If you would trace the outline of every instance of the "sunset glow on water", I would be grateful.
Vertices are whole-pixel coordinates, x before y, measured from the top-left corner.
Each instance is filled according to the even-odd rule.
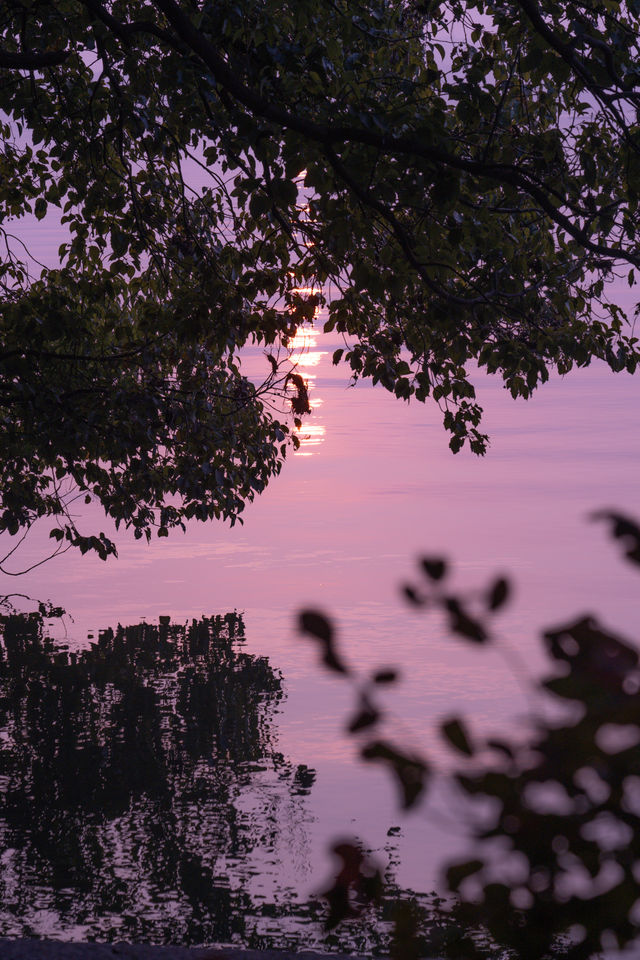
[[[399,883],[426,892],[435,886],[441,863],[467,849],[468,811],[435,788],[429,802],[407,818],[398,813],[396,793],[385,771],[365,767],[357,758],[357,743],[343,731],[355,705],[348,685],[322,671],[315,648],[295,632],[296,612],[303,607],[321,608],[335,619],[343,656],[363,673],[389,664],[399,667],[403,682],[383,698],[391,710],[385,732],[445,768],[451,763],[434,729],[445,716],[460,715],[480,730],[517,730],[532,708],[511,665],[499,651],[479,650],[452,638],[439,617],[406,608],[399,587],[414,576],[416,556],[426,553],[451,557],[456,584],[480,589],[499,572],[513,576],[516,597],[501,618],[501,640],[535,671],[541,669],[539,630],[587,609],[598,611],[609,625],[631,635],[637,621],[637,581],[589,514],[601,507],[615,507],[640,516],[640,400],[638,380],[597,365],[548,382],[528,403],[513,401],[496,380],[481,374],[475,379],[492,442],[486,458],[451,453],[435,405],[406,404],[368,383],[352,384],[345,366],[332,366],[333,351],[346,345],[337,335],[322,333],[322,316],[313,325],[300,327],[290,343],[294,368],[308,385],[311,412],[295,432],[301,444],[265,492],[245,509],[243,525],[191,523],[187,531],[145,544],[122,531],[114,533],[93,507],[78,507],[77,523],[115,535],[119,557],[106,562],[71,551],[4,586],[64,606],[72,618],[52,627],[76,646],[85,646],[101,629],[170,617],[174,623],[234,610],[244,612],[247,652],[267,659],[282,680],[284,696],[272,718],[277,748],[291,767],[313,770],[313,782],[301,803],[285,795],[265,771],[233,801],[242,818],[273,809],[279,839],[255,846],[250,858],[218,864],[230,882],[276,900],[283,881],[303,899],[324,887],[332,865],[326,852],[337,836],[355,837],[370,845],[382,860],[394,859]],[[16,553],[14,570],[40,560],[48,548],[48,524],[40,525]],[[243,371],[257,383],[269,373],[263,349],[244,350]],[[71,936],[59,928],[43,914],[40,933]],[[45,229],[37,239],[44,259],[50,239]],[[293,835],[282,829],[284,821],[296,823]]]
[[[317,776],[306,802],[305,856],[289,863],[292,883],[304,894],[323,886],[328,868],[326,845],[337,835],[355,835],[382,849],[389,827],[399,825],[399,880],[418,889],[431,889],[440,859],[464,847],[464,812],[430,813],[425,808],[402,821],[388,777],[357,762],[353,742],[342,732],[354,699],[344,684],[321,671],[314,648],[294,632],[296,610],[311,604],[334,616],[345,657],[364,670],[394,663],[404,674],[402,685],[386,698],[394,708],[388,731],[425,749],[437,763],[446,757],[432,730],[439,718],[459,712],[484,729],[510,725],[529,710],[518,682],[498,652],[479,651],[451,638],[438,618],[406,609],[398,587],[412,576],[419,553],[446,554],[455,563],[456,583],[481,587],[496,573],[509,572],[516,582],[516,598],[502,618],[501,636],[536,670],[540,663],[536,630],[586,609],[595,609],[618,631],[632,631],[637,618],[637,582],[589,514],[604,505],[640,514],[640,409],[637,379],[596,366],[547,384],[530,403],[514,402],[495,381],[477,378],[493,445],[484,459],[450,453],[436,408],[405,404],[366,384],[351,386],[344,370],[330,363],[338,339],[317,329],[303,329],[294,340],[298,367],[309,384],[312,411],[299,430],[301,446],[263,495],[245,510],[244,525],[192,524],[186,534],[148,544],[117,534],[119,557],[106,563],[70,553],[18,580],[20,591],[62,604],[74,619],[66,625],[70,639],[82,643],[100,628],[169,616],[175,621],[236,609],[244,612],[248,650],[264,657],[283,674],[285,695],[277,716],[278,748],[291,762],[315,769]],[[46,526],[23,546],[23,559],[36,558],[46,547]],[[244,359],[251,376],[267,363],[257,349]],[[264,863],[264,883],[281,868]]]
[[[296,434],[300,442],[300,448],[295,452],[295,456],[313,456],[325,438],[326,428],[317,412],[323,403],[322,397],[318,394],[317,385],[317,368],[327,359],[327,351],[317,349],[320,333],[316,327],[308,326],[299,328],[289,344],[297,372],[301,373],[310,390],[310,405],[312,412],[305,420],[301,428],[296,428]]]
[[[3,6],[0,48],[0,301],[0,960],[183,956],[342,960],[640,960],[640,331],[640,0],[593,4],[377,1],[362,3],[10,2]]]

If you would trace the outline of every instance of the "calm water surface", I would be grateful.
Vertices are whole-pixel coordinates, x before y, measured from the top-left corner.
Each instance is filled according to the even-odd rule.
[[[325,850],[335,836],[358,836],[384,857],[396,859],[398,882],[419,890],[432,889],[441,860],[465,847],[465,811],[437,796],[408,818],[399,816],[394,789],[383,772],[359,765],[354,744],[343,732],[353,696],[344,683],[322,673],[314,648],[295,633],[295,611],[310,604],[334,616],[345,657],[364,672],[381,665],[398,665],[403,682],[388,694],[390,735],[425,750],[434,763],[446,768],[449,759],[432,731],[439,720],[457,713],[481,729],[515,728],[529,708],[520,683],[498,652],[473,649],[450,637],[437,617],[407,610],[399,586],[413,576],[418,554],[445,554],[453,560],[457,585],[484,586],[495,573],[510,572],[518,588],[500,623],[503,642],[518,651],[532,673],[541,669],[538,630],[581,611],[594,610],[616,629],[629,633],[637,621],[637,580],[589,514],[606,505],[640,516],[640,378],[613,374],[599,364],[551,382],[529,403],[514,402],[495,380],[477,377],[492,445],[486,458],[450,454],[437,409],[404,403],[367,385],[350,388],[342,370],[331,366],[331,352],[341,345],[333,336],[310,331],[301,336],[301,367],[311,381],[314,411],[303,427],[301,449],[245,515],[245,525],[193,524],[186,533],[147,545],[118,534],[119,559],[107,562],[68,553],[17,580],[1,579],[2,592],[14,589],[63,605],[74,620],[66,625],[71,649],[97,639],[99,630],[169,617],[174,625],[236,610],[243,616],[242,656],[254,659],[273,688],[260,709],[268,713],[268,737],[258,751],[259,771],[244,767],[244,788],[227,791],[223,819],[263,824],[232,863],[222,847],[207,866],[215,883],[243,884],[252,896],[275,898],[286,888],[304,898],[326,885],[331,865]],[[29,921],[34,932],[83,937],[87,926],[65,927],[45,908]],[[48,526],[26,542],[16,564],[35,560],[46,550]],[[203,800],[202,842],[215,847],[214,817]],[[245,361],[253,376],[267,366],[258,350]],[[108,529],[91,511],[77,522]],[[201,923],[200,943],[213,938]],[[11,929],[6,909],[0,934]],[[188,828],[197,835],[197,817]]]

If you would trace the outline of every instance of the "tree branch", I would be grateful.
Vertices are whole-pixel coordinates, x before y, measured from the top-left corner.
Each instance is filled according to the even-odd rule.
[[[453,154],[441,148],[426,145],[425,139],[417,135],[398,135],[373,131],[351,125],[319,123],[284,108],[267,99],[245,85],[238,76],[173,0],[154,0],[155,6],[162,11],[181,39],[209,68],[215,80],[255,115],[301,134],[313,141],[323,145],[352,142],[374,147],[386,152],[423,158],[433,163],[491,180],[500,185],[512,186],[533,198],[552,221],[588,251],[613,260],[622,260],[640,268],[640,254],[592,241],[588,235],[576,225],[571,217],[561,212],[555,199],[570,207],[570,201],[565,197],[553,197],[553,193],[542,183],[536,182],[514,165],[478,161]],[[520,1],[528,7],[533,5],[527,0]]]
[[[9,69],[39,70],[48,67],[55,66],[64,62],[70,55],[71,51],[66,50],[58,51],[49,51],[41,53],[29,52],[13,52],[0,48],[0,68]]]

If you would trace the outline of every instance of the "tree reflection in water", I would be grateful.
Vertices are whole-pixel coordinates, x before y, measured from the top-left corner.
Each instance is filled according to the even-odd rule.
[[[289,858],[304,858],[304,797],[314,780],[313,770],[290,765],[275,748],[271,721],[283,694],[281,677],[264,658],[243,653],[244,623],[236,613],[193,621],[189,626],[161,622],[102,631],[90,649],[73,651],[48,639],[40,614],[0,617],[0,935],[189,943],[241,941],[263,895],[256,879],[268,861],[275,863],[288,843]]]

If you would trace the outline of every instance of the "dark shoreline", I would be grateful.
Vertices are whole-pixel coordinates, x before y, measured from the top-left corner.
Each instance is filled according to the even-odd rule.
[[[140,945],[121,943],[106,944],[24,939],[16,940],[0,939],[0,960],[361,960],[361,958],[339,954],[321,954],[310,952],[295,953],[269,950],[265,951],[244,950],[236,947],[183,947]]]

